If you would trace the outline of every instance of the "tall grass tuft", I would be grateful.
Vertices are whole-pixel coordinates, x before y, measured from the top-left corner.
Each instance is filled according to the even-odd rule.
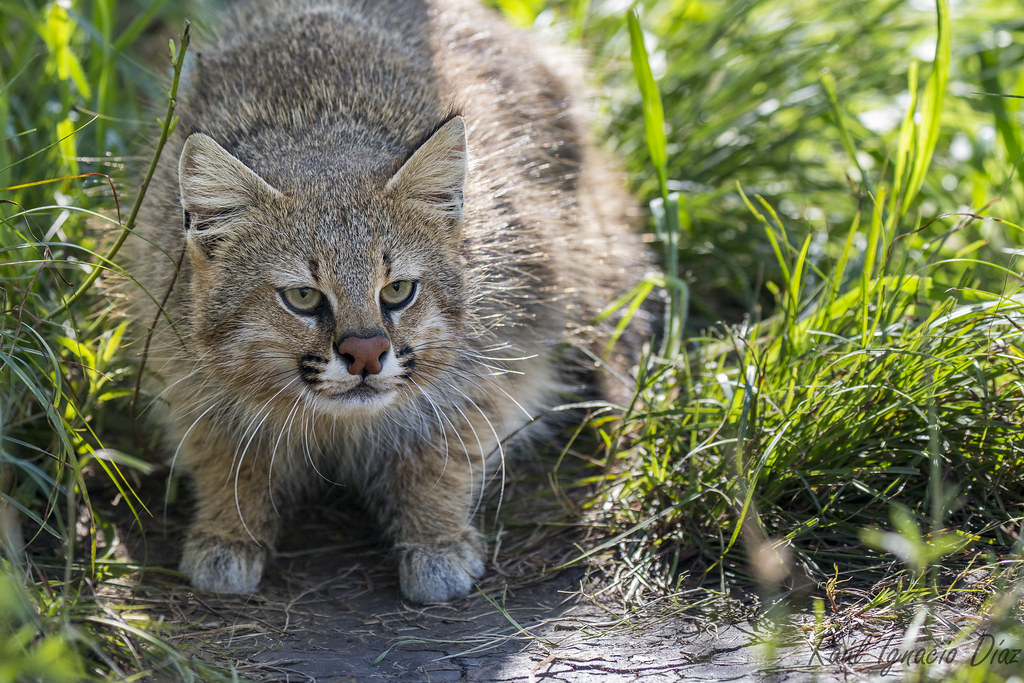
[[[950,7],[940,0],[933,15],[934,49],[923,85],[917,61],[906,70],[907,107],[887,137],[874,139],[848,103],[863,96],[837,78],[838,66],[822,72],[802,98],[826,105],[830,131],[819,144],[832,143],[845,162],[833,184],[820,183],[834,197],[828,205],[798,210],[783,195],[774,201],[736,181],[714,190],[720,198],[733,196],[761,231],[746,237],[769,252],[772,265],[761,270],[765,292],[752,297],[742,321],[693,330],[678,352],[653,356],[642,376],[636,407],[625,416],[621,433],[634,435],[633,448],[618,454],[598,508],[621,547],[614,573],[626,598],[672,590],[680,580],[716,576],[723,585],[731,576],[774,585],[774,591],[819,589],[850,576],[895,581],[907,571],[911,588],[935,592],[935,565],[961,566],[993,552],[1011,552],[1024,516],[1024,450],[1021,446],[1024,294],[1013,259],[1024,239],[1020,226],[988,215],[988,204],[1004,188],[992,187],[976,208],[936,209],[951,175],[965,169],[937,164],[948,159],[939,144],[952,139],[946,119],[951,78],[975,75],[955,65]],[[687,226],[681,236],[661,238],[666,247],[700,233],[685,184],[667,182],[680,188],[679,222],[666,215],[664,189],[652,209],[660,237]],[[666,117],[671,133],[645,137],[657,178],[667,157],[669,170],[692,178],[692,168],[672,166],[669,148],[683,141],[691,122]],[[636,58],[651,51],[634,13],[628,19],[644,114],[651,118],[651,66]],[[897,8],[875,4],[878,23],[901,22]],[[815,125],[791,131],[793,146],[820,132]],[[776,169],[780,184],[807,169]],[[662,95],[676,76],[670,66],[661,82]],[[812,231],[807,216],[827,218]],[[994,245],[1015,245],[1008,256]],[[713,193],[696,188],[703,201]],[[741,108],[750,97],[729,104]]]
[[[1013,648],[1024,642],[1020,622],[1024,454],[1021,447],[1024,298],[1018,260],[1023,249],[1019,88],[1024,71],[1020,18],[1005,3],[936,3],[931,11],[918,3],[752,0],[677,3],[635,2],[629,12],[614,4],[567,1],[537,10],[533,22],[589,47],[608,103],[602,125],[611,126],[640,196],[648,200],[655,243],[664,269],[634,294],[659,289],[667,302],[665,337],[641,363],[637,395],[617,429],[600,424],[605,443],[633,445],[609,456],[607,474],[590,509],[610,537],[586,558],[614,549],[607,564],[614,593],[631,605],[703,582],[719,594],[737,583],[758,588],[773,618],[795,607],[811,620],[819,644],[873,619],[871,630],[896,628],[912,641],[934,623],[957,623],[962,644],[987,630]],[[992,660],[948,673],[950,681],[996,680],[1015,671]],[[915,675],[938,675],[924,666]]]
[[[90,489],[99,486],[118,497],[138,522],[148,514],[132,487],[148,464],[107,446],[105,434],[120,432],[134,372],[124,347],[126,322],[118,318],[97,280],[106,271],[119,271],[114,259],[143,193],[126,179],[126,148],[149,101],[167,100],[157,85],[167,79],[152,74],[130,50],[162,10],[163,2],[135,4],[126,0],[81,1],[38,4],[0,3],[0,115],[0,296],[0,657],[7,680],[73,680],[121,678],[148,672],[188,681],[217,675],[189,661],[157,635],[157,626],[145,612],[114,603],[117,580],[135,569],[114,557],[116,535],[92,504]],[[169,109],[158,131],[148,132],[158,149],[173,125]]]

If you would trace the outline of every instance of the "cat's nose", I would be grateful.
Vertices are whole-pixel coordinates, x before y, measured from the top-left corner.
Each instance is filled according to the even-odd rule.
[[[370,337],[362,337],[351,335],[341,340],[337,345],[337,351],[341,357],[348,365],[348,373],[355,375],[379,374],[382,369],[382,364],[390,347],[390,343],[387,337],[382,335],[377,335]]]

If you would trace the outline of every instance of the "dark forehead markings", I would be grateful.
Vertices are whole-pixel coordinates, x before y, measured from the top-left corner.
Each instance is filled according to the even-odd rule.
[[[310,259],[309,264],[310,272],[312,277],[315,282],[319,282],[319,267],[318,262],[314,259]]]
[[[390,252],[383,250],[382,253],[382,259],[385,271],[385,278],[390,280],[391,270],[391,264],[392,262]]]

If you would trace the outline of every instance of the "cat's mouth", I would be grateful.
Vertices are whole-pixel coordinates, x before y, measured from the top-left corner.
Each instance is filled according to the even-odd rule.
[[[322,401],[325,408],[331,411],[344,411],[358,410],[371,412],[382,409],[393,403],[398,395],[397,378],[384,372],[373,374],[368,373],[361,376],[353,374],[336,359],[332,361],[315,356],[309,355],[302,358],[299,363],[299,374],[309,389]]]
[[[330,392],[326,395],[332,400],[344,405],[349,405],[363,407],[383,407],[391,403],[397,392],[392,389],[379,389],[372,386],[365,381],[347,390]]]

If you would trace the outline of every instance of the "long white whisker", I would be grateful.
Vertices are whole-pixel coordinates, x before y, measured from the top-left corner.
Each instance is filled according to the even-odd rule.
[[[290,435],[286,445],[286,451],[289,451],[291,424],[303,396],[299,392],[287,416],[273,448],[271,452],[267,481],[268,495],[272,508],[279,519],[281,516],[274,497],[272,483],[272,476],[275,460],[282,437],[286,434]]]
[[[310,404],[306,403],[303,408],[302,415],[303,426],[302,430],[305,456],[308,463],[317,475],[323,480],[331,485],[342,486],[343,484],[328,477],[321,472],[315,462],[309,444],[308,428],[313,419],[307,421],[306,416],[306,411]],[[316,417],[314,412],[313,417]]]
[[[455,385],[450,383],[446,382],[451,389],[463,396],[464,399],[477,410],[490,429],[497,445],[491,452],[497,452],[499,456],[501,477],[501,483],[499,491],[499,498],[497,509],[499,512],[503,502],[503,495],[506,482],[506,471],[505,454],[503,440],[498,434],[494,426],[482,408],[470,397]],[[485,462],[490,458],[490,453],[482,454],[482,460]],[[482,496],[482,486],[480,495]]]
[[[293,380],[284,385],[272,396],[267,400],[245,430],[247,432],[264,408],[266,409],[266,413],[256,426],[237,459],[237,465],[234,478],[233,489],[236,510],[243,527],[252,540],[260,547],[263,546],[248,527],[241,509],[238,493],[239,477],[246,452],[261,428],[272,412],[271,402],[299,378],[295,376]],[[254,459],[253,468],[256,463]],[[233,466],[236,461],[233,459]]]
[[[419,384],[415,380],[410,377],[409,381],[419,388],[422,396],[428,401],[437,417],[439,425],[444,442],[445,447],[444,462],[445,464],[437,480],[430,489],[432,490],[440,482],[441,478],[446,470],[449,456],[449,446],[445,428],[440,416],[440,412],[435,402]]]
[[[478,434],[472,422],[457,404],[452,405],[459,413],[472,432],[477,443],[479,453],[481,460],[481,480],[478,492],[476,503],[472,512],[471,517],[475,517],[482,504],[487,476],[487,458]]]
[[[417,359],[417,363],[426,367],[450,373],[471,384],[482,392],[487,391],[473,380],[474,377],[486,383],[503,394],[519,408],[527,418],[532,419],[534,416],[515,398],[497,383],[489,379],[482,375],[476,374],[470,375],[463,369],[456,366],[452,363],[436,363],[426,360]]]
[[[211,405],[198,417],[192,423],[182,436],[176,449],[172,457],[168,474],[164,500],[164,513],[165,519],[167,512],[167,502],[170,495],[170,487],[173,474],[176,463],[181,450],[186,440],[191,432],[202,419],[207,414],[219,404],[215,401],[211,401]]]

